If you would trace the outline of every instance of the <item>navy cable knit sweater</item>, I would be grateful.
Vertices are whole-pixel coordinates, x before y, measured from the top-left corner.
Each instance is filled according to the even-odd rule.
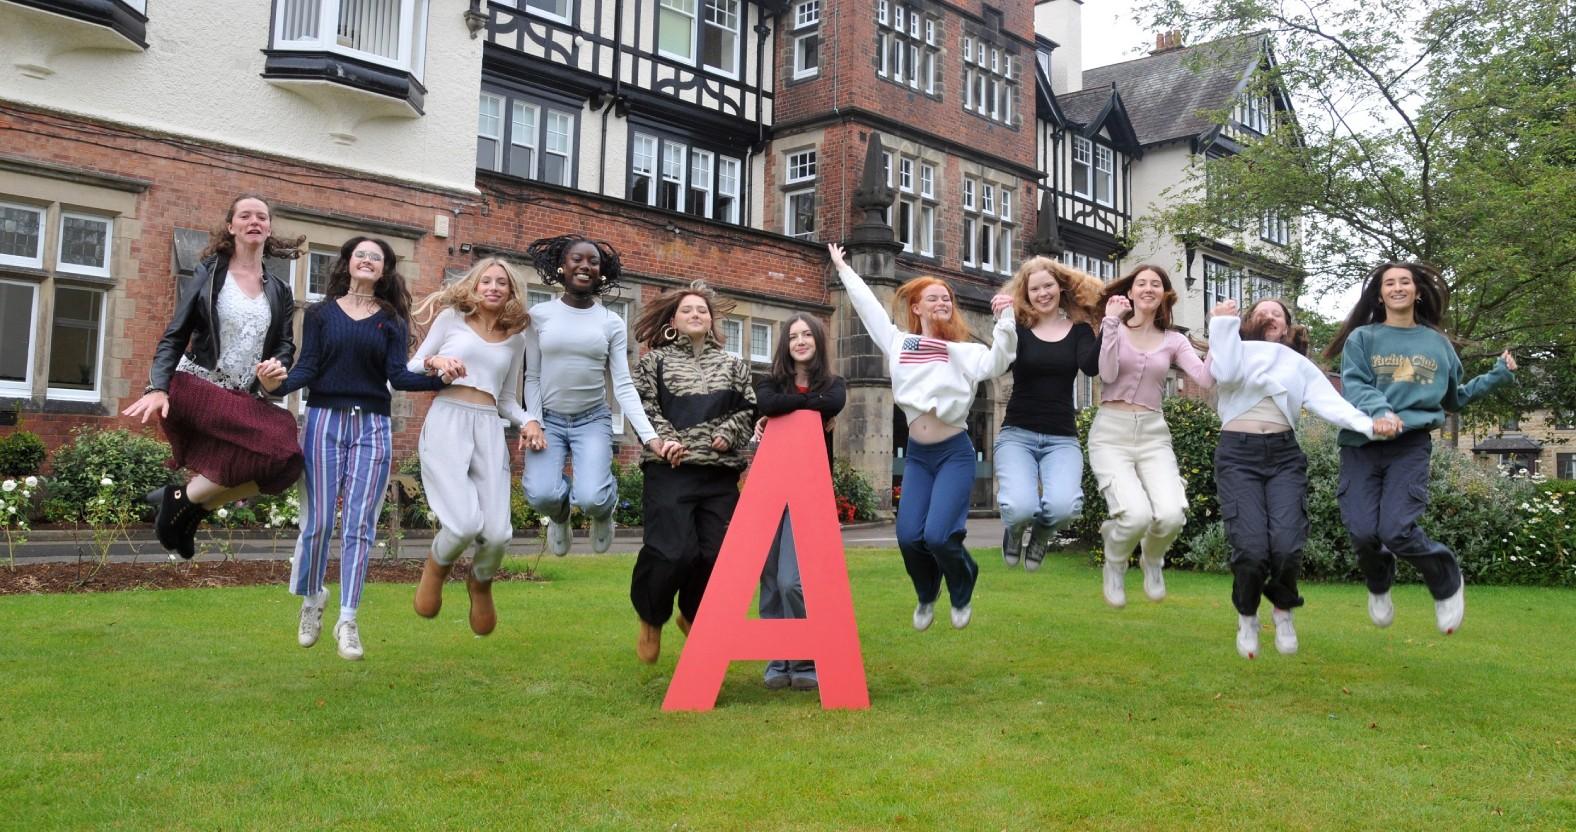
[[[356,408],[386,416],[390,413],[390,383],[396,389],[411,391],[430,391],[442,389],[445,385],[439,377],[410,372],[405,366],[409,349],[406,326],[383,310],[361,320],[350,319],[335,299],[328,299],[309,308],[305,316],[302,349],[287,378],[272,395],[282,396],[303,388],[308,388],[307,406],[347,410]]]

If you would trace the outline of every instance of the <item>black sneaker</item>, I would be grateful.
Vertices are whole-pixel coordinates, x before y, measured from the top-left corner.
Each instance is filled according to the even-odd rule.
[[[1002,553],[1005,565],[1009,567],[1014,567],[1019,563],[1023,536],[1023,530],[1006,527],[1003,533]]]

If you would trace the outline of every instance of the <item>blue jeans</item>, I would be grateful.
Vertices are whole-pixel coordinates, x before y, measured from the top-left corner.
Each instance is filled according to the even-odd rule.
[[[610,409],[604,404],[577,415],[565,415],[550,411],[543,412],[543,427],[547,446],[541,451],[527,450],[522,482],[527,500],[536,511],[558,522],[568,521],[572,504],[593,518],[604,519],[613,513],[618,498],[617,485],[611,469],[612,449]],[[573,481],[565,472],[566,455],[572,456],[574,471]]]
[[[928,445],[910,440],[907,445],[901,497],[896,522],[896,534],[905,565],[920,603],[933,603],[939,595],[941,580],[945,577],[952,607],[959,608],[969,605],[979,569],[963,545],[969,500],[974,478],[975,452],[968,433],[960,433],[949,439]]]
[[[1031,521],[1041,526],[1057,529],[1081,514],[1083,503],[1082,480],[1084,459],[1077,437],[1044,434],[1017,427],[1003,426],[994,445],[994,465],[998,488],[998,502],[1003,524],[1012,530],[1020,530]]]

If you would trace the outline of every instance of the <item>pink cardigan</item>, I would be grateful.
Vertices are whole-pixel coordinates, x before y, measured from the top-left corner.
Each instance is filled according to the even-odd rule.
[[[1101,402],[1122,401],[1160,412],[1166,377],[1173,364],[1184,372],[1200,387],[1207,389],[1213,387],[1213,378],[1197,356],[1186,336],[1175,330],[1165,331],[1161,345],[1148,352],[1139,351],[1131,342],[1120,319],[1108,316],[1102,320],[1099,370],[1102,383]]]

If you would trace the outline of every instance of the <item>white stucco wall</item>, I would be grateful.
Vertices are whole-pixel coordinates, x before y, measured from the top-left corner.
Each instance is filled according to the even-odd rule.
[[[387,117],[398,110],[387,97],[353,94],[322,105],[262,78],[273,3],[262,0],[218,3],[211,0],[161,0],[149,4],[146,50],[81,48],[104,39],[101,28],[0,2],[0,99],[444,188],[474,192],[475,147],[482,40],[472,40],[461,15],[463,4],[449,0],[431,0],[425,23],[427,36],[422,81],[427,90],[424,114],[418,117]]]
[[[1082,0],[1040,0],[1035,7],[1035,33],[1056,42],[1059,46],[1051,55],[1053,92],[1060,94],[1082,90],[1082,40]]]

